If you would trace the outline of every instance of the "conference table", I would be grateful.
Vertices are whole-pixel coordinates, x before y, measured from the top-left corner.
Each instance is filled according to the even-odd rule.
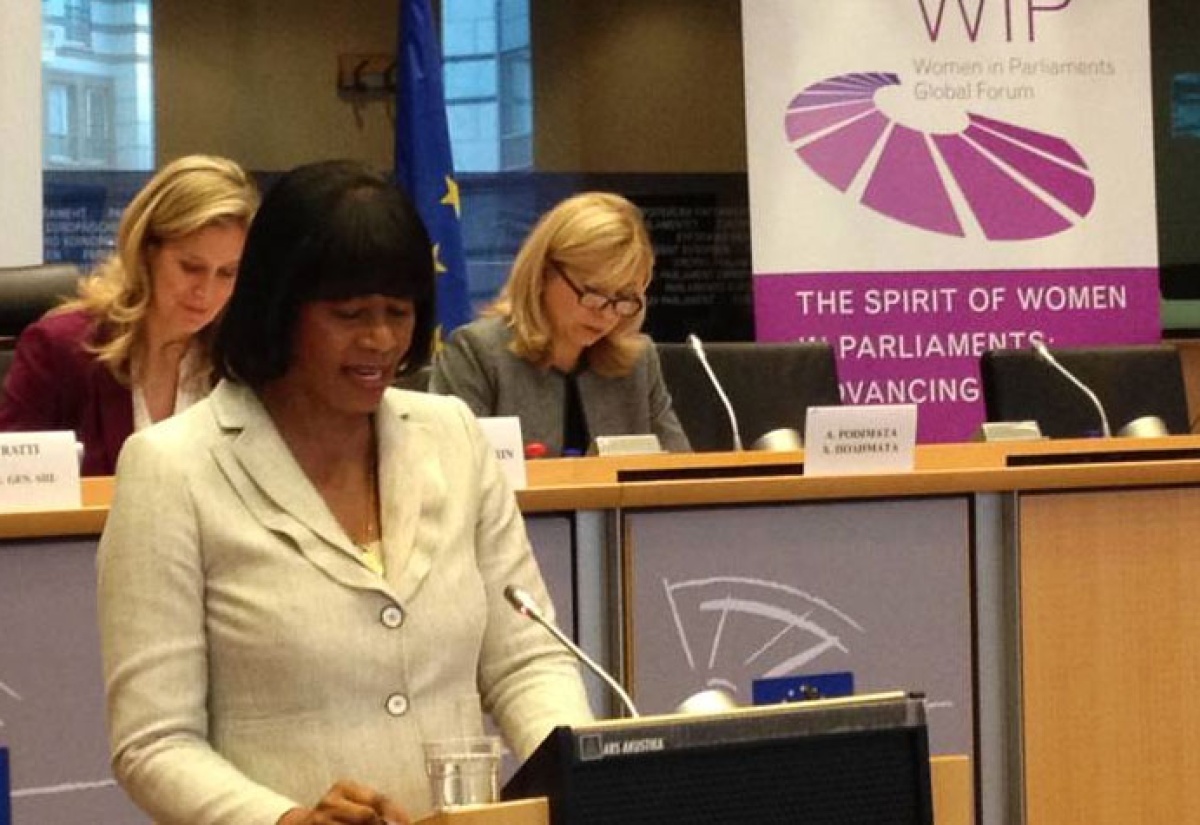
[[[931,749],[938,758],[965,755],[973,773],[975,821],[988,824],[1161,821],[1200,823],[1200,791],[1193,790],[1200,711],[1191,699],[1200,674],[1200,622],[1187,597],[1200,576],[1200,437],[919,445],[912,472],[806,477],[803,452],[654,455],[529,461],[528,487],[516,493],[563,627],[622,680],[643,712],[664,712],[694,690],[721,685],[748,703],[751,691],[809,678],[817,686],[853,684],[855,692],[902,688],[927,694]],[[86,479],[82,509],[0,514],[0,743],[12,749],[16,821],[139,823],[108,778],[94,613],[94,550],[112,492],[112,479]],[[598,681],[591,682],[594,703],[617,713]]]

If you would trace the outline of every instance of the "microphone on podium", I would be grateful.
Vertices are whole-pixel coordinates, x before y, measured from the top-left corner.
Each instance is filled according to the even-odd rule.
[[[731,403],[724,389],[716,376],[709,363],[701,340],[694,334],[689,334],[686,339],[688,346],[696,356],[725,408],[732,431],[733,441],[733,450],[742,452],[743,446],[736,416]]]
[[[1084,393],[1094,406],[1099,416],[1102,436],[1107,438],[1112,436],[1111,430],[1106,412],[1098,397],[1092,390],[1072,373],[1059,363],[1042,342],[1036,340],[1031,346],[1038,357],[1061,374]]]
[[[620,699],[632,717],[636,718],[640,716],[630,697],[614,679],[558,628],[546,618],[530,594],[516,585],[508,585],[503,593],[512,607],[519,613],[535,621],[545,629],[562,645],[601,679]]]

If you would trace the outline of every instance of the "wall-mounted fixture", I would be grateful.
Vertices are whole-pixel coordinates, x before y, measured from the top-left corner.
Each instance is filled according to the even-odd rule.
[[[337,84],[339,93],[343,95],[358,96],[387,95],[394,94],[396,87],[396,56],[389,54],[343,54],[338,56],[338,77]]]

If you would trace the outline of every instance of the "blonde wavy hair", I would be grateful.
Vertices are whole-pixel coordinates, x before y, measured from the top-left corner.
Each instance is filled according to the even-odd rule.
[[[587,286],[608,295],[635,294],[643,298],[653,275],[654,253],[640,209],[625,198],[608,192],[583,192],[562,201],[540,219],[521,246],[505,286],[485,314],[504,317],[515,334],[510,351],[539,366],[547,367],[551,359],[553,330],[541,299],[548,279],[555,275],[555,269],[568,271],[580,286]],[[621,318],[612,331],[587,350],[588,367],[598,374],[611,377],[628,374],[646,346],[646,338],[639,333],[646,313],[644,304],[641,312],[630,318]]]
[[[114,253],[96,267],[80,284],[77,296],[57,308],[56,312],[83,309],[96,318],[100,332],[90,348],[117,378],[127,384],[132,382],[131,365],[132,355],[143,342],[145,321],[153,296],[153,283],[148,264],[148,251],[157,244],[190,235],[209,226],[228,223],[248,228],[261,199],[256,185],[235,161],[208,155],[190,155],[175,160],[158,171],[124,210],[119,224]],[[211,364],[206,362],[216,324],[212,324],[197,334],[206,360],[202,368],[211,375]]]

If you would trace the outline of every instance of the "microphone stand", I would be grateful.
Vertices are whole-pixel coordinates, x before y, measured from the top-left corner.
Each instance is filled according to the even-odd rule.
[[[708,361],[701,340],[694,334],[689,334],[686,339],[688,345],[696,356],[705,371],[707,376],[724,406],[731,426],[733,439],[733,450],[742,452],[743,446],[736,416],[731,403],[721,384],[718,380]]]
[[[616,681],[558,628],[546,618],[529,593],[515,585],[508,585],[504,591],[505,597],[517,612],[535,621],[551,634],[554,638],[594,673],[602,679],[605,683],[620,699],[633,718],[641,717],[630,697]]]
[[[1035,342],[1032,346],[1037,356],[1060,373],[1085,394],[1090,400],[1099,414],[1102,435],[1106,438],[1111,437],[1112,433],[1106,413],[1099,399],[1090,388],[1058,362],[1043,343]]]

